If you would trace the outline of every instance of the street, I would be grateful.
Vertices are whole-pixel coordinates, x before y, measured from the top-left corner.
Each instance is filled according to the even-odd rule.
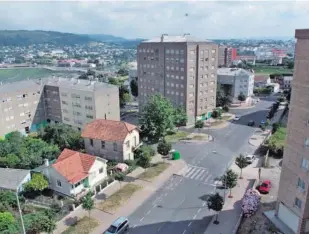
[[[266,116],[273,102],[277,98],[272,96],[268,98],[260,101],[254,108],[246,109],[235,109],[230,112],[241,116],[240,120],[231,122],[228,127],[221,129],[200,130],[214,136],[214,141],[207,143],[178,143],[173,145],[173,148],[180,151],[182,157],[188,165],[188,168],[179,175],[174,175],[135,211],[130,216],[131,227],[129,233],[140,234],[148,233],[149,234],[160,233],[164,234],[175,233],[185,234],[186,233],[203,233],[211,220],[213,212],[208,210],[206,202],[207,196],[216,190],[215,182],[217,178],[223,174],[227,167],[232,163],[233,159],[241,153],[254,153],[255,147],[248,144],[248,140],[257,128],[261,120],[266,121]],[[255,121],[255,127],[250,127],[246,124],[251,120]],[[224,190],[216,189],[223,195]],[[280,115],[279,110],[275,119]]]

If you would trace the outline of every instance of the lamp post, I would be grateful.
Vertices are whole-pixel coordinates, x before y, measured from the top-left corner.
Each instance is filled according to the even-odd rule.
[[[22,226],[23,232],[23,234],[27,234],[26,233],[23,220],[22,213],[20,206],[18,194],[19,189],[19,185],[16,190],[16,194],[15,192],[16,195],[17,203],[20,216]]]
[[[224,192],[223,201],[225,205],[226,193],[226,179],[225,177],[224,184]],[[213,149],[212,153],[217,154],[223,156],[223,155],[214,150]],[[228,170],[228,166],[226,163],[225,170],[224,174],[226,174],[227,168]]]

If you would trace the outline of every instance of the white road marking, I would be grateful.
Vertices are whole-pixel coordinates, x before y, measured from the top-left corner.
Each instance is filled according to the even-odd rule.
[[[190,227],[192,223],[191,221],[188,225],[188,227]]]
[[[203,181],[207,182],[212,176],[213,175],[210,175]]]
[[[200,207],[197,212],[198,214],[201,210],[201,209]]]
[[[180,183],[183,179],[182,177],[180,180]]]
[[[133,228],[134,228],[138,225],[134,225]]]
[[[153,209],[154,208],[158,205],[154,204],[156,205],[153,205]]]
[[[163,196],[167,196],[169,194],[167,193]]]
[[[163,227],[161,226],[160,226],[157,231],[161,231],[159,230]]]
[[[148,215],[151,211],[150,210],[145,214]]]
[[[183,175],[186,177],[189,177],[195,170],[195,168],[191,167],[189,171]]]
[[[183,199],[180,204],[182,204],[185,200],[186,199]]]
[[[202,175],[203,177],[203,175],[205,172],[204,170],[200,170],[202,171],[198,174],[197,175],[195,179],[198,180]],[[206,170],[206,174],[208,173]]]
[[[195,214],[193,218],[195,220],[197,215]]]
[[[193,179],[201,170],[202,169],[197,169],[189,178]]]
[[[183,233],[184,234],[186,233],[186,230],[184,230]]]
[[[206,206],[206,202],[204,202],[203,205],[203,207]]]
[[[144,218],[143,216],[140,220],[140,222],[142,222]]]

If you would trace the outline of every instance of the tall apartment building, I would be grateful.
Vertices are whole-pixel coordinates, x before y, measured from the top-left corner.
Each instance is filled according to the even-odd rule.
[[[238,49],[225,46],[219,46],[218,62],[218,66],[229,67],[232,65],[233,61],[237,59],[237,50]]]
[[[50,78],[41,80],[28,80],[4,84],[0,86],[0,136],[5,137],[5,135],[13,131],[19,131],[24,134],[36,131],[48,123],[53,123],[62,122],[81,130],[87,123],[100,118],[114,120],[120,120],[118,87],[105,83],[100,82],[74,79],[56,78]]]
[[[294,76],[292,84],[292,91],[287,129],[287,136],[282,166],[276,211],[276,216],[292,230],[298,234],[305,234],[309,233],[309,147],[309,29],[296,30],[295,36],[297,40],[295,51],[295,65]]]
[[[187,34],[180,36],[169,36],[165,34],[160,37],[156,38],[140,43],[137,50],[139,99],[140,112],[147,102],[148,96],[158,93],[165,97],[169,98],[174,105],[183,107],[188,116],[188,122],[192,123],[198,118],[206,118],[210,117],[212,111],[215,107],[216,99],[216,86],[218,55],[218,46],[212,42],[200,40]]]

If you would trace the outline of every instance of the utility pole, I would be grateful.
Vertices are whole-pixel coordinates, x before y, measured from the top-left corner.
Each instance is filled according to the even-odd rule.
[[[18,194],[19,188],[17,188],[16,192],[16,196],[18,208],[20,216],[22,226],[23,232],[23,234],[27,234],[26,233],[23,220],[22,213],[20,206],[20,204]]]
[[[225,177],[224,184],[224,195],[223,200],[225,205],[226,193],[226,179]],[[226,173],[228,169],[228,164],[226,164],[225,167],[224,176],[226,176]],[[214,150],[213,149],[212,153],[217,154],[223,156],[223,155]]]

